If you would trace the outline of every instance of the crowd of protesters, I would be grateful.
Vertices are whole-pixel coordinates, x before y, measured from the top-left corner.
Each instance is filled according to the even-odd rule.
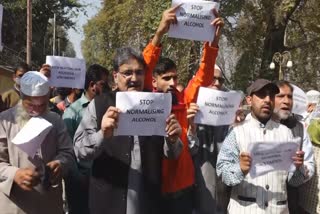
[[[0,96],[0,214],[57,214],[61,213],[78,214],[154,214],[158,213],[187,214],[241,213],[320,213],[319,202],[319,168],[320,120],[317,107],[320,100],[320,93],[310,93],[308,114],[299,116],[292,113],[294,87],[287,81],[272,82],[265,79],[257,79],[248,87],[244,102],[251,108],[248,112],[240,105],[234,124],[217,126],[194,124],[194,118],[200,108],[196,103],[199,89],[203,87],[226,92],[230,91],[224,85],[225,80],[221,68],[215,64],[219,49],[218,45],[224,22],[217,14],[211,25],[216,29],[213,41],[205,42],[198,70],[185,87],[178,83],[178,75],[176,63],[171,58],[161,57],[161,41],[171,25],[177,22],[175,14],[177,6],[164,11],[158,28],[150,42],[140,54],[128,46],[117,49],[113,62],[113,69],[110,73],[106,68],[97,64],[89,66],[86,72],[84,89],[66,88],[52,88],[48,83],[52,75],[50,65],[44,63],[38,72],[30,71],[26,65],[19,65],[13,73],[14,87]],[[166,121],[166,137],[156,136],[114,136],[113,131],[118,125],[119,116],[121,112],[116,106],[115,100],[117,92],[139,92],[170,93],[172,97],[172,110]],[[249,173],[252,163],[251,155],[247,151],[248,144],[258,142],[276,142],[283,143],[292,141],[299,136],[299,147],[292,159],[294,171],[275,170],[253,178]],[[12,142],[14,138],[32,117],[42,117],[53,125],[34,157],[30,157]],[[110,83],[113,76],[114,88]]]

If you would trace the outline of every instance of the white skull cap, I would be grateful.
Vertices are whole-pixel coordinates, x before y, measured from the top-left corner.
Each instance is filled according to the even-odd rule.
[[[20,91],[24,94],[28,96],[33,96],[31,97],[38,96],[44,96],[48,94],[50,88],[49,85],[48,78],[39,72],[35,71],[29,71],[23,75],[20,81]]]
[[[320,92],[315,90],[311,90],[306,93],[308,101],[308,103],[312,103],[317,104],[319,102],[320,98]]]

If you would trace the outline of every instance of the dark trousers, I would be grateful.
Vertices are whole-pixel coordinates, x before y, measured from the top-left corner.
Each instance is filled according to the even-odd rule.
[[[68,207],[69,214],[89,214],[89,209],[88,205],[89,199],[89,175],[85,175],[77,171],[77,173],[70,173],[65,179],[65,188]]]
[[[170,196],[165,196],[163,199],[163,212],[161,213],[172,214],[192,214],[192,213],[194,206],[194,187],[191,187],[187,189],[177,193],[170,194]]]

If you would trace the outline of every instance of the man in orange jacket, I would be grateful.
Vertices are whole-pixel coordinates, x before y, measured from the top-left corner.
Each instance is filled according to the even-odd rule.
[[[172,160],[164,159],[162,169],[162,190],[164,197],[164,206],[168,213],[192,213],[193,205],[193,189],[195,182],[195,173],[192,158],[188,146],[188,141],[187,134],[189,125],[187,118],[187,108],[190,103],[196,101],[198,90],[200,86],[208,86],[212,83],[215,62],[218,51],[218,43],[222,28],[224,24],[223,20],[216,15],[216,19],[212,23],[216,28],[215,36],[213,41],[204,43],[203,55],[201,60],[199,69],[184,91],[180,92],[176,89],[177,83],[177,72],[175,63],[171,60],[166,58],[158,60],[161,52],[160,41],[164,34],[168,32],[170,24],[176,24],[176,19],[175,12],[178,6],[165,10],[156,33],[152,40],[145,49],[143,54],[148,67],[145,78],[145,85],[146,89],[155,91],[172,93],[173,97],[173,104],[172,111],[176,116],[182,128],[182,132],[181,139],[184,145],[183,151],[177,160]]]

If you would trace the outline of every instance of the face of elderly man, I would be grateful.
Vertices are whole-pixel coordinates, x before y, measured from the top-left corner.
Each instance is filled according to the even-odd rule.
[[[38,72],[28,72],[22,77],[21,82],[21,88],[20,86],[21,91],[22,107],[23,107],[22,111],[25,111],[30,117],[39,116],[46,112],[48,108],[49,96],[49,86],[48,79],[42,74]]]
[[[22,103],[23,106],[27,113],[32,117],[38,116],[46,112],[48,108],[48,95],[44,96],[33,97],[29,96],[23,96]]]
[[[279,119],[283,120],[287,119],[290,116],[293,104],[293,94],[292,87],[291,89],[288,85],[284,85],[279,87],[280,92],[275,96],[275,105],[274,112],[278,117]]]

